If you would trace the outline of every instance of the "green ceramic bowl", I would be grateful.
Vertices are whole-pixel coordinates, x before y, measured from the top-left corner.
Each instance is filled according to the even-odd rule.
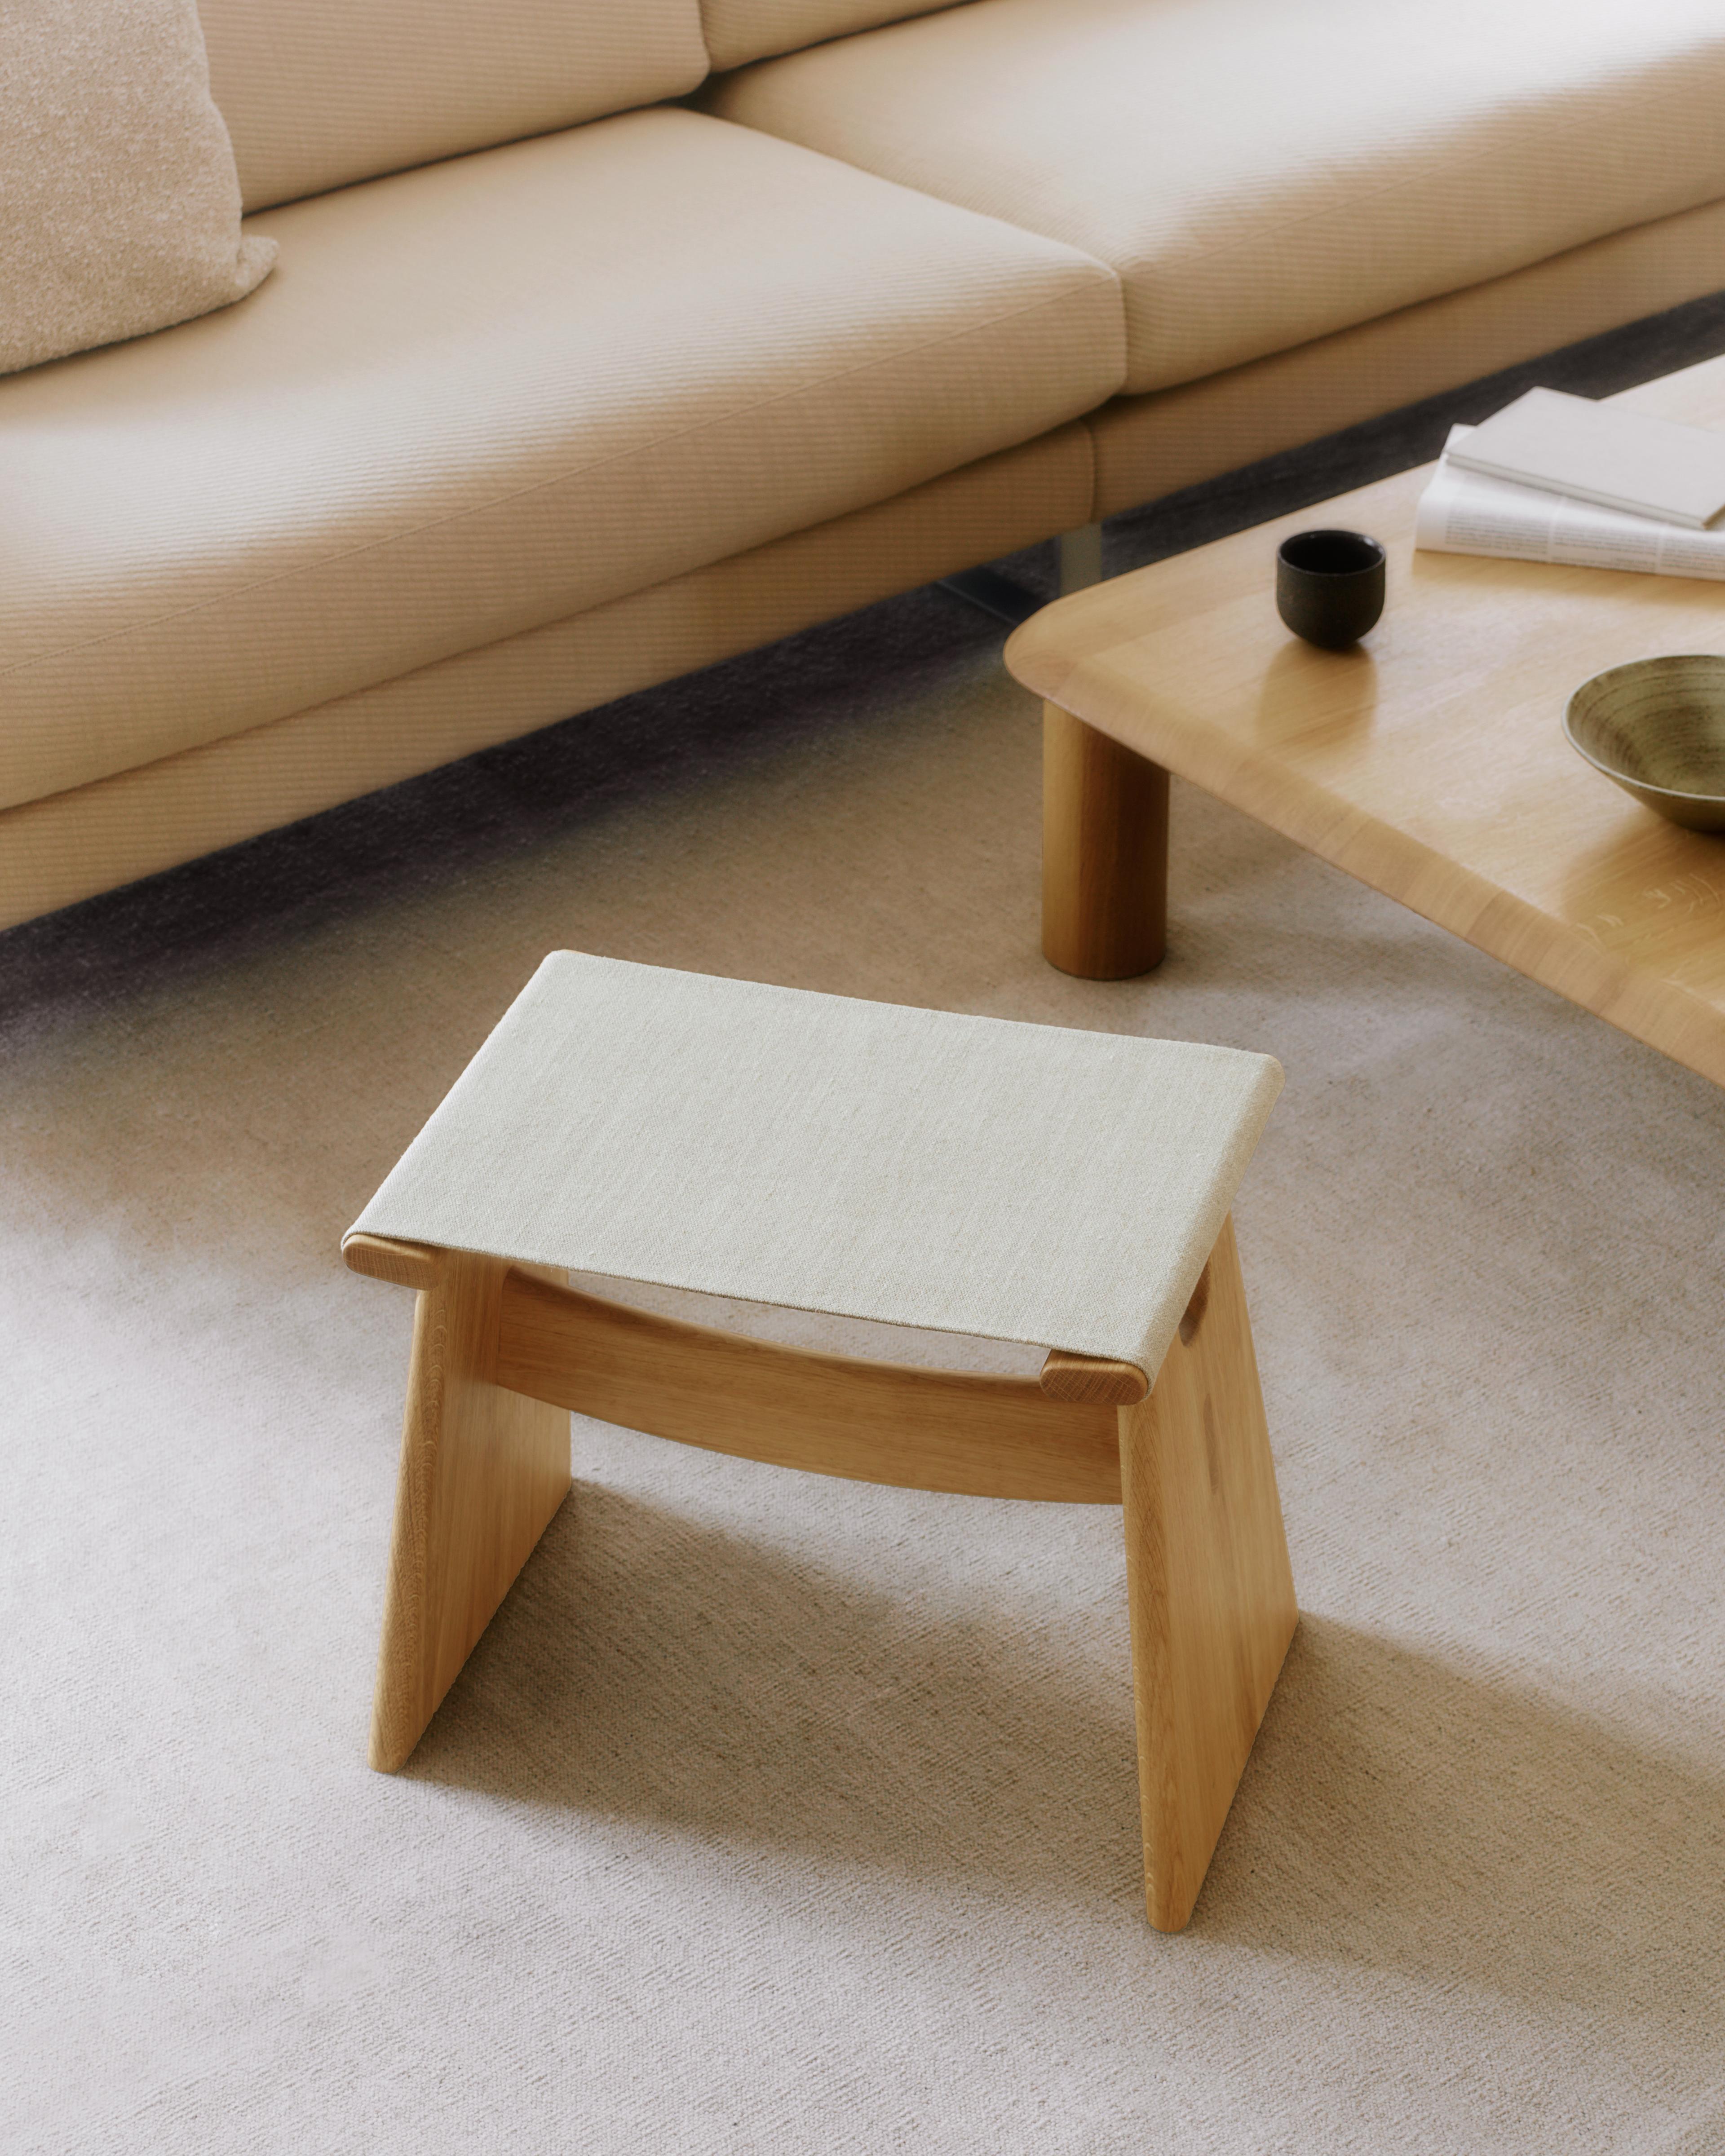
[[[1725,655],[1704,654],[1652,657],[1613,667],[1584,682],[1569,698],[1563,723],[1567,739],[1588,762],[1638,800],[1680,825],[1702,832],[1725,833]]]

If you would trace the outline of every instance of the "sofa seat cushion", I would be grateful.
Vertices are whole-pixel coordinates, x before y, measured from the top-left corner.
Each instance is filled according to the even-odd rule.
[[[707,109],[1077,247],[1111,264],[1126,290],[1129,390],[1139,393],[1199,377],[1538,261],[1608,234],[1725,196],[1725,6],[1717,0],[973,0],[974,3],[760,64],[707,85]]]
[[[1117,280],[1086,256],[702,115],[661,109],[445,163],[270,213],[250,224],[280,242],[280,269],[246,307],[0,382],[0,803],[24,801],[261,723],[595,605],[877,501],[1065,422],[1107,398],[1122,379],[1124,343]]]

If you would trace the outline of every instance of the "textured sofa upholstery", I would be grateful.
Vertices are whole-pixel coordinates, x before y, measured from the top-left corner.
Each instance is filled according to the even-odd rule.
[[[1108,264],[1120,279],[1129,342],[1124,391],[1139,395],[1201,378],[1418,302],[1507,274],[1600,236],[1717,199],[1725,171],[1725,18],[1716,0],[1564,0],[1561,8],[1491,0],[1325,0],[1322,8],[1274,0],[988,0],[757,64],[712,84],[702,100],[710,110],[1070,245]]]
[[[145,340],[7,385],[28,438],[13,460],[9,502],[44,538],[11,579],[8,722],[0,735],[0,806],[17,803],[233,733],[569,615],[905,489],[1065,422],[1103,400],[1120,382],[1123,346],[1115,280],[1086,256],[754,132],[683,110],[655,108],[312,198],[252,221],[281,245],[278,272],[255,305],[207,317],[193,336]]]
[[[238,309],[0,381],[0,924],[24,919],[769,638],[1725,283],[1725,22],[1713,0],[977,0],[938,11],[879,0],[202,0],[214,91],[232,131],[252,229],[280,243],[275,275]]]
[[[711,69],[698,0],[199,0],[215,99],[230,129],[245,208],[253,212],[348,184],[680,97],[702,83]]]

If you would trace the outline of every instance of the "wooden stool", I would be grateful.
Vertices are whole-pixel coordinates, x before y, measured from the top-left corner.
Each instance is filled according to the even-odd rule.
[[[370,1748],[374,1767],[401,1767],[571,1485],[568,1409],[732,1455],[857,1479],[963,1494],[1123,1504],[1147,1913],[1164,1931],[1187,1922],[1293,1630],[1297,1614],[1229,1205],[1281,1082],[1273,1060],[1235,1051],[911,1010],[561,953],[547,959],[343,1241],[352,1269],[418,1291],[393,1538]],[[1039,1380],[924,1370],[798,1350],[648,1314],[562,1285],[568,1268],[892,1323],[1032,1342],[1050,1349]]]

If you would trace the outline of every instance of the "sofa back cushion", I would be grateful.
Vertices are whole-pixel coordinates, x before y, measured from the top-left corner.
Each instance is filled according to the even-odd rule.
[[[952,0],[701,0],[707,44],[713,69],[722,71],[762,57],[778,54],[889,23],[940,11]]]
[[[229,126],[247,211],[685,94],[708,72],[698,0],[200,0],[215,101]]]

